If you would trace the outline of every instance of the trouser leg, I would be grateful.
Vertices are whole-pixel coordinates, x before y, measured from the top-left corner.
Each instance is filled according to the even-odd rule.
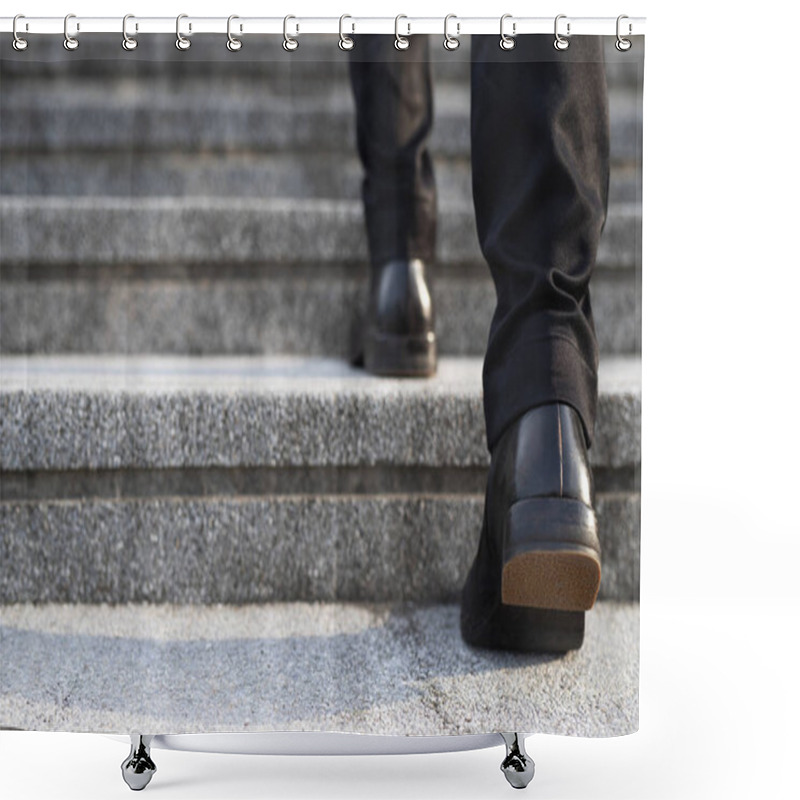
[[[497,304],[491,325],[483,371],[484,402],[489,450],[513,421],[532,407],[562,401],[574,407],[581,417],[588,440],[592,440],[597,403],[597,347],[588,286],[607,209],[609,158],[607,91],[600,37],[572,37],[568,51],[555,51],[552,36],[519,36],[514,51],[501,51],[497,36],[473,36],[471,120],[473,192],[479,241],[496,286]]]
[[[428,56],[428,36],[413,37],[411,51],[399,52],[394,47],[394,37],[385,35],[363,35],[354,37],[356,45],[350,54],[350,73],[355,102],[358,150],[365,172],[362,189],[370,256],[373,267],[395,259],[420,259],[431,261],[434,255],[436,227],[436,194],[432,164],[427,145],[433,118],[431,80]]]

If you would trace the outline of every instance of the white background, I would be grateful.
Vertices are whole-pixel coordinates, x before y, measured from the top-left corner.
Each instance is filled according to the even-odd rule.
[[[527,740],[538,770],[527,796],[539,798],[785,798],[797,796],[796,756],[800,715],[794,646],[800,632],[798,476],[798,398],[796,387],[798,337],[798,172],[794,45],[798,29],[797,4],[752,6],[749,12],[678,1],[655,3],[579,2],[494,5],[487,0],[428,0],[391,4],[386,0],[349,0],[344,4],[292,0],[282,5],[236,0],[236,7],[214,0],[81,1],[19,0],[1,13],[34,16],[92,15],[257,15],[261,16],[418,15],[618,16],[648,16],[645,73],[643,333],[643,506],[641,731],[614,741],[535,736]],[[403,757],[297,758],[203,755],[154,751],[159,768],[146,796],[169,798],[466,798],[510,797],[512,792],[498,771],[501,749],[473,753]],[[0,792],[3,798],[105,798],[130,796],[118,769],[128,747],[99,735],[0,732]]]

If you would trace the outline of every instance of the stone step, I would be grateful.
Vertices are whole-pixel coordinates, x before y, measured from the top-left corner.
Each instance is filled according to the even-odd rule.
[[[169,734],[248,731],[343,731],[389,735],[484,734],[491,731],[520,730],[583,736],[625,735],[638,729],[639,605],[600,602],[587,616],[583,648],[564,657],[481,650],[466,646],[460,638],[457,605],[274,604],[236,607],[33,605],[0,606],[0,643],[5,667],[0,672],[0,718],[5,726],[27,730],[67,730],[118,734],[133,730]]]
[[[487,466],[478,359],[443,359],[437,378],[427,381],[376,379],[334,360],[2,357],[0,367],[0,551],[13,569],[0,574],[0,602],[136,602],[393,601],[437,602],[457,599],[478,541]],[[640,360],[607,358],[601,365],[598,422],[592,451],[603,558],[602,598],[637,600],[639,589]]]
[[[107,151],[118,153],[209,151],[214,152],[355,152],[354,106],[350,87],[343,81],[326,87],[324,93],[310,92],[299,82],[293,82],[280,93],[268,93],[256,80],[232,82],[214,74],[205,80],[176,84],[168,79],[130,80],[112,92],[104,79],[83,79],[80,83],[45,80],[11,83],[0,95],[0,142],[4,151]],[[436,87],[435,122],[431,138],[431,151],[448,156],[466,156],[470,153],[469,89],[447,82]],[[629,92],[613,89],[608,93],[611,128],[611,154],[613,161],[636,162],[641,158],[641,103]]]
[[[0,197],[0,235],[3,251],[0,333],[3,352],[93,352],[282,353],[347,356],[355,352],[363,307],[367,254],[361,201],[233,198]],[[494,292],[478,245],[472,205],[444,206],[440,212],[437,264],[433,272],[443,353],[482,354],[494,302]],[[638,281],[641,216],[639,204],[622,203],[611,206],[599,253],[593,289],[599,341],[604,352],[638,352],[640,348],[640,296]]]
[[[279,601],[426,602],[457,601],[476,551],[483,513],[482,493],[437,494],[419,482],[409,481],[412,494],[174,497],[4,500],[0,503],[0,538],[5,560],[15,568],[0,580],[0,602],[105,602],[250,603]],[[602,550],[601,599],[633,601],[639,598],[639,495],[632,491],[598,492],[596,506]],[[452,475],[450,483],[477,483],[477,477]],[[80,481],[81,492],[92,491],[92,478]],[[58,481],[70,483],[69,475]]]
[[[322,84],[332,79],[342,82],[348,80],[348,55],[339,50],[336,36],[302,35],[300,48],[291,54],[282,49],[280,36],[245,37],[245,48],[233,55],[225,47],[225,37],[210,35],[193,36],[190,50],[178,52],[175,47],[175,36],[170,34],[147,35],[135,51],[122,53],[119,34],[91,34],[81,38],[81,47],[65,57],[61,39],[57,36],[35,37],[31,49],[19,54],[11,48],[10,41],[0,40],[0,80],[22,81],[32,76],[54,80],[99,77],[109,81],[132,77],[149,79],[161,76],[183,79],[205,80],[210,76],[222,75],[231,80],[245,75],[268,87],[285,87],[288,82],[300,80]],[[457,51],[444,52],[439,37],[433,36],[429,38],[429,59],[434,78],[468,83],[471,46],[470,37],[464,37]],[[635,88],[641,83],[641,58],[618,52],[614,47],[615,37],[606,37],[604,54],[609,85]],[[412,48],[406,53],[409,58],[419,57],[412,38]]]
[[[189,197],[193,196],[318,199],[360,199],[363,170],[358,156],[326,153],[290,153],[168,154],[148,153],[123,156],[110,153],[24,153],[14,151],[4,154],[0,176],[0,195],[19,196],[23,195],[142,197]],[[471,170],[468,158],[436,156],[434,163],[439,202],[444,205],[472,202]],[[635,165],[616,164],[610,172],[609,203],[634,203],[641,201],[641,170]]]
[[[339,360],[278,357],[63,356],[0,356],[0,471],[243,467],[363,467],[381,465],[416,467],[487,467],[482,397],[480,358],[444,358],[435,378],[424,380],[376,378]],[[593,464],[606,469],[638,465],[640,448],[641,358],[612,357],[601,360],[597,430],[592,452]]]
[[[367,280],[367,257],[362,207],[359,201],[316,201],[227,198],[87,198],[0,197],[0,238],[3,242],[0,302],[0,353],[110,352],[137,353],[352,355],[358,351]],[[441,209],[437,261],[431,272],[442,354],[482,355],[495,302],[494,289],[479,249],[471,205]],[[640,213],[638,204],[616,204],[610,208],[592,284],[593,307],[600,349],[607,354],[640,352],[641,305],[639,281]]]
[[[0,200],[0,239],[3,243],[3,265],[161,265],[306,264],[365,263],[367,256],[363,211],[360,201],[275,198],[160,197],[156,198],[2,196]],[[635,202],[611,205],[598,252],[597,265],[612,268],[635,268],[640,262],[641,206]],[[473,206],[470,201],[440,208],[436,261],[452,265],[484,265],[476,234]]]
[[[602,602],[586,615],[586,632],[582,648],[563,657],[486,650],[469,647],[460,638],[457,605],[294,604],[233,607],[30,605],[0,606],[0,644],[5,668],[0,671],[0,716],[5,726],[27,730],[64,730],[119,734],[132,730],[169,734],[247,731],[334,731],[413,736],[480,734],[494,731],[521,730],[578,736],[615,736],[638,730],[639,658],[639,605]]]
[[[80,353],[281,354],[352,357],[360,348],[368,278],[366,264],[323,263],[316,265],[178,265],[83,267],[72,265],[23,265],[0,268],[0,353]],[[431,289],[436,307],[436,327],[439,352],[444,355],[483,355],[495,302],[495,292],[486,265],[439,263],[430,268]],[[599,267],[592,278],[592,305],[599,345],[602,353],[635,353],[641,351],[641,297],[637,270]]]

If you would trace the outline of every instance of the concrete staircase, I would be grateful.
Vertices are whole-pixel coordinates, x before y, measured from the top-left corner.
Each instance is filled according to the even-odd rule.
[[[478,540],[487,465],[479,372],[495,295],[477,244],[470,202],[468,44],[452,54],[433,46],[436,114],[434,141],[441,224],[433,284],[442,359],[438,376],[430,381],[378,380],[350,366],[363,313],[366,251],[346,59],[328,38],[305,40],[296,54],[285,54],[274,40],[236,55],[200,38],[182,55],[168,37],[151,37],[130,55],[115,37],[89,37],[73,55],[51,37],[35,42],[36,61],[0,42],[0,587],[0,648],[12,666],[0,675],[0,726],[126,732],[143,720],[163,731],[333,729],[416,734],[511,729],[535,700],[540,729],[583,734],[631,731],[636,726],[639,580],[641,111],[637,68],[608,48],[613,161],[610,210],[592,291],[602,353],[597,441],[592,451],[603,551],[601,602],[587,617],[587,645],[565,659],[482,653],[462,645],[457,626],[458,594]],[[318,689],[287,698],[287,674],[300,669],[336,694],[333,708]],[[162,703],[149,701],[145,685],[121,701],[114,692],[138,673],[162,688]],[[337,674],[354,670],[346,687]]]

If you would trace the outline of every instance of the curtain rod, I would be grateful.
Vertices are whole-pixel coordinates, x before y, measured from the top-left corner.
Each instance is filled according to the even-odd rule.
[[[445,33],[445,17],[358,17],[346,15],[341,21],[338,17],[289,17],[235,17],[231,30],[239,37],[251,34],[289,34],[293,37],[300,37],[304,34],[398,34],[402,36]],[[645,33],[645,17],[597,18],[560,16],[555,17],[517,17],[507,14],[503,16],[502,29],[506,36],[530,34],[553,34],[557,25],[560,36],[589,35],[636,37]],[[16,27],[17,35],[34,34],[65,34],[65,23],[70,37],[78,38],[83,34],[106,33],[122,33],[122,17],[87,17],[75,15],[65,17],[28,17],[18,15]],[[449,36],[477,34],[500,34],[502,17],[460,17],[448,15],[446,26]],[[176,33],[178,21],[175,17],[139,17],[128,15],[125,27],[128,36],[134,37],[141,34]],[[196,34],[228,34],[229,17],[202,17],[180,15],[180,33],[186,37]],[[14,32],[14,17],[0,17],[0,33]]]

